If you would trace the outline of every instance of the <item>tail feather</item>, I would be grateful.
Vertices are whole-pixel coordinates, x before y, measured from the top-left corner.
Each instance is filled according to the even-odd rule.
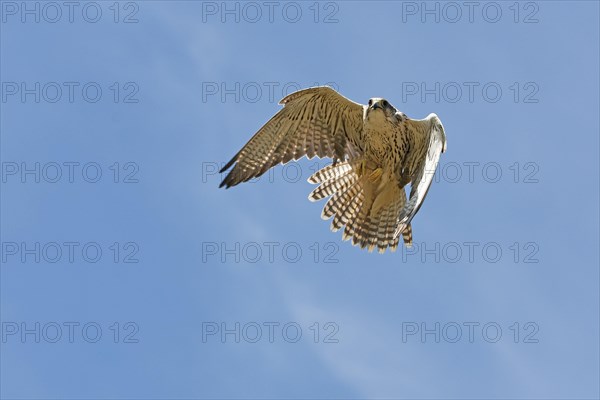
[[[400,213],[403,208],[406,201],[406,195],[404,190],[400,189],[398,192],[398,197],[387,203],[387,207],[383,213],[378,232],[379,239],[378,246],[380,252],[384,252],[386,247],[390,246],[393,252],[396,248],[400,240],[396,236],[396,231],[398,224],[398,220]],[[402,233],[405,242],[408,247],[412,246],[412,229],[410,223]]]
[[[337,231],[354,219],[360,208],[360,204],[362,201],[362,196],[361,187],[357,180],[342,196],[339,201],[340,204],[339,211],[335,213],[331,226],[332,231]]]
[[[372,184],[371,199],[370,203],[364,203],[363,217],[357,233],[359,237],[358,242],[362,247],[368,247],[369,252],[378,247],[380,252],[384,252],[386,247],[392,246],[394,241],[393,235],[397,222],[396,223],[400,210],[400,205],[405,197],[404,191],[392,183],[390,183],[380,188]]]
[[[399,205],[398,207],[399,202],[397,201],[392,203],[382,211],[380,224],[379,225],[377,234],[378,238],[378,252],[383,253],[387,247],[391,244],[395,230],[396,223],[399,213]]]
[[[345,220],[351,218],[346,215],[346,211],[351,204],[353,198],[361,196],[360,187],[357,181],[344,191],[338,191],[329,199],[322,211],[322,219],[328,219],[334,216],[344,216]]]
[[[407,247],[412,247],[412,229],[411,224],[408,224],[404,231],[402,232],[403,240]]]
[[[348,208],[348,213],[345,215],[348,221],[345,225],[345,227],[342,238],[344,240],[349,240],[351,237],[353,245],[357,244],[356,243],[357,236],[354,229],[356,222],[360,216],[359,215],[361,208],[361,206],[364,200],[364,196],[362,192],[360,192],[359,195],[351,199]]]
[[[336,178],[340,175],[342,175],[352,170],[351,165],[346,161],[342,162],[339,162],[335,164],[331,164],[319,170],[312,175],[308,178],[308,182],[315,184],[320,183]]]
[[[344,232],[347,237],[352,237],[352,245],[358,245],[362,248],[366,247],[365,246],[364,241],[364,235],[362,231],[362,226],[365,222],[365,218],[363,213],[364,205],[362,205],[356,218],[349,223],[346,227]]]
[[[312,191],[309,196],[309,200],[316,201],[331,196],[335,193],[344,190],[353,185],[357,178],[356,174],[352,173],[352,169],[344,166],[338,169],[340,175],[335,179],[327,179],[319,186]]]
[[[376,247],[381,254],[388,248],[392,251],[396,250],[399,244],[400,236],[396,234],[400,214],[406,202],[406,193],[399,185],[394,177],[383,176],[372,182],[367,172],[359,177],[355,165],[347,161],[342,161],[328,166],[316,172],[309,178],[309,182],[321,184],[308,196],[311,201],[322,199],[330,196],[322,211],[322,219],[328,219],[332,217],[331,230],[336,231],[344,227],[342,239],[347,240],[352,239],[352,244],[373,251]],[[409,224],[402,232],[403,239],[407,246],[412,245],[412,230]]]
[[[367,246],[371,237],[376,238],[376,230],[374,235],[373,233],[374,221],[374,216],[371,215],[372,208],[374,200],[374,196],[372,192],[368,191],[365,197],[365,201],[362,203],[359,215],[353,222],[354,224],[354,229],[353,244],[356,244],[363,248]]]

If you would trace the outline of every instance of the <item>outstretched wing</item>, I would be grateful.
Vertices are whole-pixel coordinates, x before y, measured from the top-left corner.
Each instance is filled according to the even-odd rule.
[[[298,159],[306,155],[310,158],[316,156],[334,158],[334,160],[343,160],[347,155],[361,153],[360,142],[362,130],[364,106],[348,99],[328,87],[316,87],[295,92],[283,98],[279,103],[285,106],[263,126],[250,140],[225,166],[220,173],[234,166],[219,186],[230,187],[259,176],[275,165]]]
[[[426,119],[417,122],[428,125],[428,142],[427,147],[425,152],[418,164],[414,174],[411,178],[411,190],[409,199],[399,216],[398,224],[394,238],[404,231],[418,211],[422,204],[426,196],[432,181],[441,155],[446,149],[446,138],[443,126],[437,115],[433,114]]]

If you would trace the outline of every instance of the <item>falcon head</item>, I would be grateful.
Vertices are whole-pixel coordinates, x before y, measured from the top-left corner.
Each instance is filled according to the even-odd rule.
[[[386,100],[382,98],[371,98],[368,103],[366,111],[366,118],[378,118],[382,117],[392,122],[400,122],[407,118],[403,113],[398,111]]]

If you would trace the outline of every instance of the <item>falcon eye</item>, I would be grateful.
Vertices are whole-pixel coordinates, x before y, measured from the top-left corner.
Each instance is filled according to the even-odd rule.
[[[368,103],[369,106],[371,106],[373,102],[373,101],[371,98]]]
[[[382,103],[384,107],[387,107],[388,106],[388,102],[385,100],[384,99]]]

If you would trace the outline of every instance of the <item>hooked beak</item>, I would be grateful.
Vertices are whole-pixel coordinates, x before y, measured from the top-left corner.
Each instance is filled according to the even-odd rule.
[[[371,106],[371,109],[375,110],[376,109],[382,109],[383,111],[383,107],[381,105],[379,101],[376,101],[378,102],[374,102]]]

